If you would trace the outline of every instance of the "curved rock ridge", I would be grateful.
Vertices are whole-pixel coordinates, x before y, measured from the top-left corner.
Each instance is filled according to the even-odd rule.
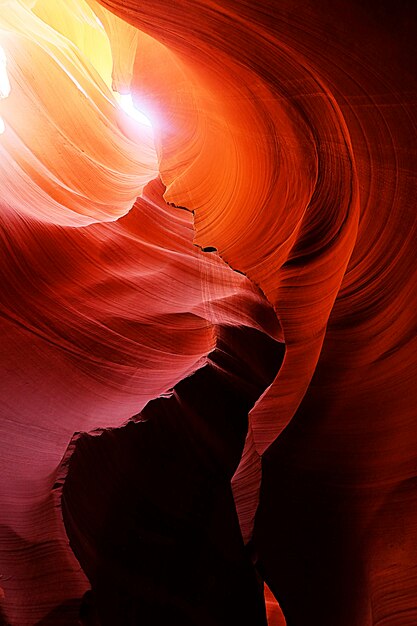
[[[417,113],[416,5],[408,0],[253,0],[1,0],[0,5],[0,206],[2,396],[0,512],[0,598],[5,622],[15,626],[77,623],[78,613],[85,624],[179,621],[196,625],[286,623],[293,626],[413,626],[417,621],[417,561],[416,284],[415,227]],[[121,96],[129,94],[153,126],[137,125],[121,110]],[[61,491],[68,537],[61,519]]]
[[[413,482],[416,472],[416,294],[415,217],[416,69],[414,45],[417,30],[415,3],[338,1],[303,2],[179,1],[173,8],[169,2],[101,0],[102,4],[165,45],[190,85],[173,96],[170,82],[165,91],[154,75],[149,84],[157,92],[156,106],[167,108],[169,122],[159,170],[168,187],[167,198],[195,209],[196,240],[201,246],[213,246],[234,269],[244,272],[262,289],[278,313],[286,345],[286,355],[276,380],[252,410],[247,448],[263,455],[263,478],[254,541],[260,570],[291,624],[412,625],[416,617],[415,518]],[[405,516],[401,531],[392,512],[400,500]],[[176,143],[169,133],[177,121],[180,132]],[[251,493],[252,508],[256,507],[256,492]],[[138,85],[146,87],[146,79],[137,77]]]
[[[115,220],[128,212],[146,184],[156,176],[158,168],[151,127],[132,123],[118,104],[117,96],[110,88],[121,89],[122,78],[112,79],[113,60],[111,43],[102,24],[84,0],[68,2],[40,0],[31,7],[15,0],[5,3],[0,16],[0,42],[6,62],[6,72],[9,82],[9,93],[0,102],[0,112],[3,128],[0,145],[0,179],[3,208],[48,223],[69,226],[81,226],[96,222]],[[115,65],[122,77],[127,73],[126,64],[132,63],[134,51],[115,51]],[[107,22],[113,26],[112,40],[125,34],[125,30],[117,31],[120,20],[108,18]]]
[[[179,3],[175,12],[168,10],[168,2],[162,1],[157,12],[151,2],[135,3],[101,2],[166,45],[172,51],[164,56],[164,62],[173,65],[172,74],[179,87],[166,80],[165,72],[149,79],[149,99],[156,92],[156,106],[162,107],[168,119],[160,130],[163,149],[160,162],[161,177],[168,186],[165,198],[195,210],[196,242],[203,246],[214,246],[232,267],[245,273],[260,287],[274,306],[280,319],[287,346],[286,359],[276,382],[253,414],[254,441],[258,452],[262,453],[291,419],[310,381],[320,352],[329,315],[355,243],[359,213],[359,190],[349,131],[334,95],[310,60],[280,34],[279,27],[286,28],[286,20],[279,17],[285,10],[274,3],[267,7],[263,24],[231,3]],[[194,21],[200,25],[190,43],[185,36]],[[146,77],[141,76],[137,65],[140,90],[147,92]],[[277,421],[276,404],[280,405],[280,416]],[[132,89],[138,85],[133,77]]]
[[[218,326],[246,326],[277,338],[281,334],[273,310],[246,277],[231,270],[217,255],[202,253],[193,243],[192,213],[166,205],[162,198],[164,186],[158,180],[150,184],[128,215],[117,221],[68,230],[11,216],[1,227],[2,278],[1,327],[2,362],[1,483],[1,556],[5,611],[11,624],[36,624],[59,605],[64,607],[57,623],[68,624],[65,606],[71,611],[85,590],[86,581],[69,548],[60,514],[56,471],[74,432],[120,426],[152,399],[171,392],[173,386],[203,366],[216,344]]]

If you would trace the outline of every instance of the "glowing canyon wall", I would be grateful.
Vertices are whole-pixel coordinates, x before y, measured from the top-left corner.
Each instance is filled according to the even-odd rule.
[[[176,0],[0,0],[1,407],[0,434],[0,623],[12,626],[133,625],[212,626],[413,626],[417,621],[416,219],[416,10],[412,2],[341,0]]]

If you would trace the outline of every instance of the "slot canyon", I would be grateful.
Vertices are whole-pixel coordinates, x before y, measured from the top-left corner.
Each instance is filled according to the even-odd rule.
[[[415,626],[417,622],[417,220],[417,3],[407,0],[0,0],[0,626]]]

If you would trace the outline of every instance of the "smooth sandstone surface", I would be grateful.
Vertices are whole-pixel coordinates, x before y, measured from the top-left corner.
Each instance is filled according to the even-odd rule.
[[[0,1],[0,242],[1,270],[0,601],[4,623],[13,626],[137,623],[221,626],[235,624],[306,626],[413,626],[417,621],[416,249],[416,11],[413,2],[190,0],[62,0]],[[129,93],[153,125],[138,124],[123,110],[121,96]]]

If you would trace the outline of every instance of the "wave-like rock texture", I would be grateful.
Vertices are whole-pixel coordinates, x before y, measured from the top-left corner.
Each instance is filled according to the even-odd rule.
[[[150,129],[143,126],[134,129],[107,86],[111,81],[112,62],[111,47],[103,28],[90,25],[95,14],[86,5],[84,14],[74,16],[68,3],[41,1],[32,10],[17,1],[6,3],[0,16],[1,47],[4,58],[0,110],[4,130],[0,146],[3,214],[8,211],[56,225],[83,226],[94,222],[114,220],[127,213],[147,182],[156,177],[158,166]]]
[[[159,40],[171,49],[194,81],[189,103],[194,143],[186,136],[179,166],[175,168],[175,140],[161,162],[161,173],[167,170],[168,197],[192,207],[196,214],[196,241],[216,247],[231,266],[244,272],[258,284],[273,304],[281,322],[287,349],[278,377],[250,415],[256,450],[264,454],[261,504],[255,524],[255,541],[260,571],[283,606],[289,624],[413,625],[417,617],[416,520],[416,369],[415,142],[416,138],[415,9],[411,3],[307,2],[179,2],[173,8],[168,1],[129,3],[107,0],[102,3]],[[157,93],[176,119],[171,84]],[[178,113],[180,128],[185,108]]]
[[[75,624],[82,594],[81,619],[88,624],[175,624],[265,624],[260,580],[265,580],[269,625],[285,621],[271,594],[279,601],[288,626],[414,626],[417,620],[416,221],[416,7],[406,0],[264,0],[99,0],[62,2],[0,1],[0,112],[2,407],[1,436],[0,583],[5,622],[15,626]],[[153,120],[153,131],[132,125],[118,104],[129,88],[137,105]]]
[[[272,309],[248,279],[232,270],[215,255],[201,252],[193,243],[192,213],[166,205],[162,199],[163,186],[157,181],[147,187],[145,194],[123,220],[67,230],[15,219],[2,225],[2,374],[1,387],[2,409],[1,555],[4,602],[10,624],[71,624],[64,609],[48,621],[40,621],[57,605],[76,600],[86,591],[86,582],[69,548],[57,505],[61,481],[60,462],[74,433],[121,425],[154,398],[167,393],[174,385],[204,365],[207,355],[215,348],[219,326],[246,326],[276,337],[281,333]],[[242,429],[248,420],[242,417]]]

